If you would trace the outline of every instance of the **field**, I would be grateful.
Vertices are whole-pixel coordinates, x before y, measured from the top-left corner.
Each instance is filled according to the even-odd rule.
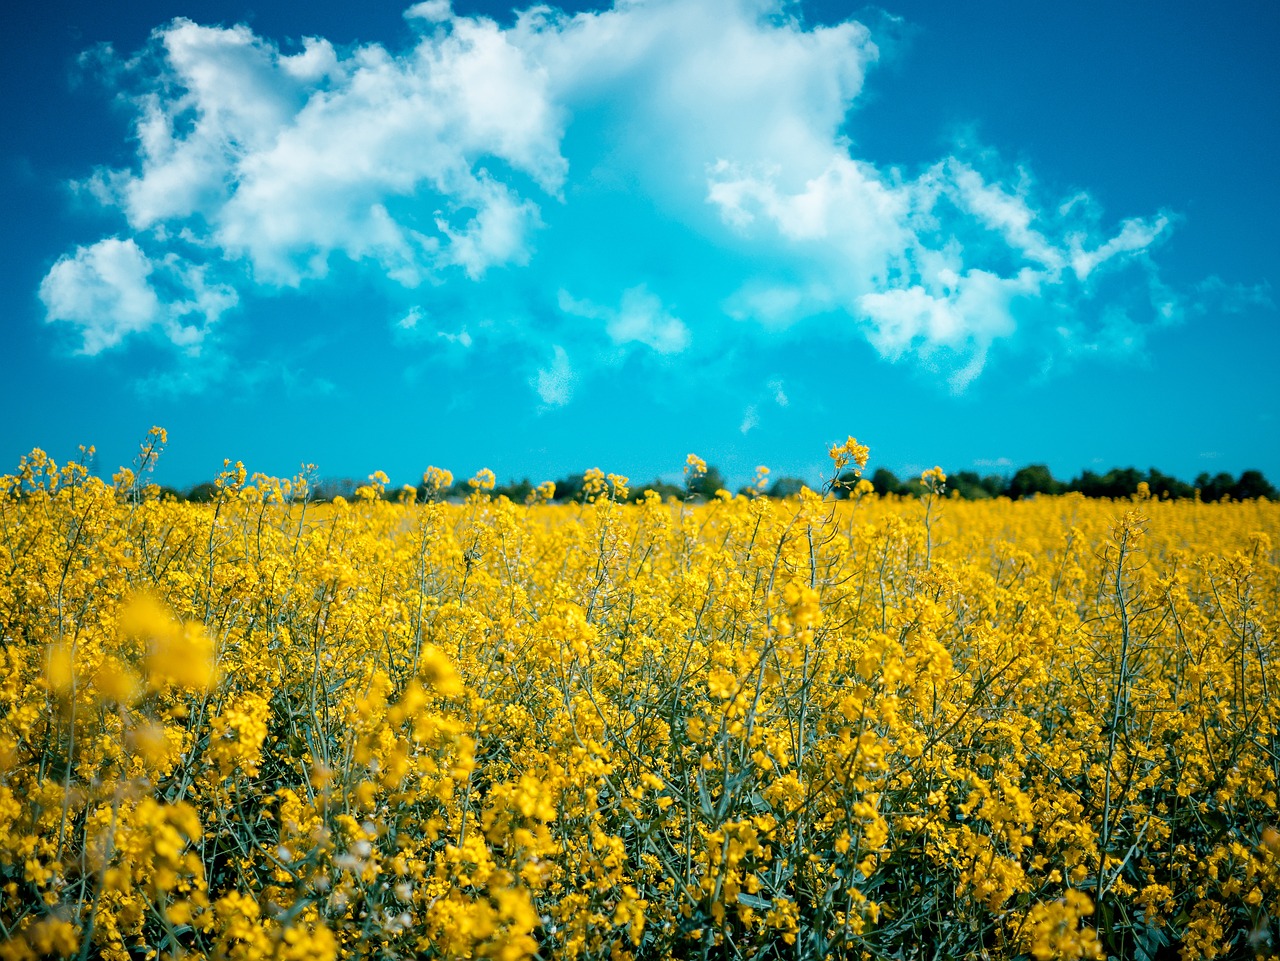
[[[1280,504],[1066,498],[964,502],[947,497],[941,472],[927,472],[923,498],[877,498],[861,486],[840,502],[809,491],[785,501],[725,494],[707,504],[624,500],[625,479],[591,472],[583,505],[515,504],[488,496],[492,475],[481,473],[466,504],[383,499],[379,475],[349,503],[307,504],[305,479],[286,483],[228,466],[209,505],[163,501],[128,471],[110,484],[33,452],[0,486],[0,958],[390,958],[1243,958],[1280,956],[1280,674]],[[854,442],[833,450],[833,475],[866,460]]]

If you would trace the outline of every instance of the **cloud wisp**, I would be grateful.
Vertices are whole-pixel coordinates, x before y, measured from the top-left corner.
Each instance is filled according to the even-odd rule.
[[[550,408],[569,403],[584,372],[624,352],[643,351],[664,361],[720,350],[747,322],[765,335],[809,324],[823,336],[864,338],[887,361],[915,360],[960,392],[979,376],[999,344],[1069,355],[1111,350],[1129,330],[1174,321],[1187,310],[1159,279],[1150,255],[1172,228],[1169,214],[1129,219],[1107,229],[1089,196],[1047,198],[1024,169],[1011,185],[974,158],[946,156],[914,173],[883,167],[856,155],[857,100],[880,51],[861,23],[807,26],[783,0],[641,0],[573,17],[536,6],[507,24],[454,14],[446,0],[429,0],[405,11],[415,39],[399,50],[376,44],[341,49],[321,37],[286,46],[249,30],[176,20],[155,30],[145,51],[119,64],[119,98],[131,112],[136,156],[128,168],[98,168],[78,186],[122,219],[120,231],[58,258],[38,290],[49,321],[70,324],[84,353],[95,354],[147,333],[194,352],[247,292],[320,289],[348,265],[384,280],[402,329],[422,333],[443,290],[466,289],[491,329],[530,345],[527,383]],[[445,340],[471,339],[454,316]],[[1136,279],[1121,296],[1113,279],[1124,271]]]

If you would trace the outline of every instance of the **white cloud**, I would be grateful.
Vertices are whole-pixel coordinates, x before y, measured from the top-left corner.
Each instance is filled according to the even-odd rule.
[[[568,403],[572,396],[575,375],[566,351],[559,345],[553,345],[553,357],[550,367],[540,368],[531,384],[545,404],[552,407],[562,406]]]
[[[44,278],[38,290],[49,322],[67,322],[78,326],[84,354],[93,355],[122,342],[127,336],[158,327],[170,341],[191,351],[197,348],[209,325],[236,303],[236,295],[230,288],[206,282],[204,270],[170,255],[158,263],[149,258],[132,239],[107,238],[59,259]]]
[[[962,276],[952,275],[946,278],[946,293],[932,293],[919,285],[862,295],[857,305],[872,325],[868,335],[872,344],[888,359],[897,359],[910,350],[917,350],[929,358],[944,349],[961,360],[954,365],[948,382],[954,391],[963,391],[982,370],[991,344],[999,338],[1010,336],[1016,325],[1010,305],[1015,296],[1036,294],[1044,277],[1029,269],[1024,269],[1016,277],[1006,278],[983,270],[970,270]]]
[[[445,218],[437,218],[437,228],[452,242],[441,263],[462,267],[470,278],[477,279],[493,264],[509,263],[522,264],[527,263],[529,252],[525,245],[526,235],[540,224],[537,206],[528,201],[518,202],[509,189],[485,177],[478,184],[477,197],[483,198],[478,203],[480,212],[459,230],[453,229]]]
[[[158,321],[162,310],[159,300],[148,279],[153,269],[149,260],[131,239],[108,238],[88,247],[79,247],[73,256],[63,256],[53,266],[42,282],[39,293],[50,321],[67,321],[81,326],[84,354],[94,354],[117,344],[129,334],[145,330]]]
[[[664,202],[678,200],[691,205],[683,214],[695,216],[704,192],[702,172],[720,159],[794,167],[800,158],[820,155],[839,134],[850,105],[861,90],[867,67],[879,54],[865,27],[853,22],[807,29],[790,16],[783,3],[766,0],[652,0],[618,4],[613,10],[563,17],[543,11],[524,16],[516,28],[519,43],[546,67],[554,93],[572,105],[608,102],[612,108],[602,123],[601,140],[586,151],[589,163],[606,154],[609,165],[623,167],[641,189]]]
[[[1136,356],[1144,352],[1146,345],[1146,329],[1143,325],[1136,323],[1128,313],[1116,307],[1108,307],[1103,311],[1102,324],[1093,346],[1100,353],[1108,357],[1120,358]]]
[[[620,345],[635,342],[645,344],[660,354],[676,354],[686,349],[690,342],[690,333],[683,321],[669,312],[658,297],[650,292],[643,284],[623,291],[619,307],[615,309],[604,307],[586,300],[578,300],[562,289],[557,300],[562,312],[583,318],[604,321],[606,331],[613,342]]]
[[[452,12],[450,0],[424,0],[407,9],[404,14],[406,20],[419,19],[434,23],[445,22],[451,18]]]
[[[424,312],[421,307],[415,305],[410,308],[407,313],[396,322],[396,327],[402,330],[409,331],[413,331],[417,329],[424,317]]]
[[[1019,333],[1018,303],[1033,300],[1079,304],[1089,301],[1087,292],[1069,285],[1063,269],[1070,265],[1080,281],[1096,266],[1123,255],[1145,252],[1168,228],[1169,217],[1126,221],[1115,235],[1084,251],[1081,237],[1096,237],[1096,230],[1064,229],[1058,219],[1076,209],[1081,219],[1094,216],[1087,198],[1077,198],[1054,215],[1040,211],[1030,195],[1030,177],[1024,172],[1017,190],[989,181],[974,167],[953,157],[935,164],[915,179],[903,179],[895,171],[885,172],[847,156],[847,145],[835,141],[825,165],[792,194],[778,189],[779,168],[753,170],[723,161],[708,170],[707,200],[732,230],[805,258],[798,271],[806,279],[790,285],[747,281],[727,300],[726,309],[735,317],[777,326],[838,309],[851,317],[882,356],[893,361],[914,354],[946,369],[951,390],[962,391],[982,372],[992,346]]]
[[[1018,193],[1012,193],[1001,185],[987,183],[979,173],[967,164],[951,161],[946,166],[946,189],[951,192],[957,204],[988,228],[1000,234],[1011,250],[1040,265],[1053,275],[1065,265],[1064,255],[1033,224],[1042,218],[1030,205],[1026,197]]]
[[[789,406],[790,400],[784,389],[784,382],[781,380],[773,380],[768,383],[768,387],[772,394],[774,403],[781,407],[785,408]]]
[[[757,409],[755,405],[751,405],[745,410],[742,421],[739,428],[741,434],[746,435],[759,424],[759,418]]]
[[[1070,238],[1070,262],[1078,278],[1084,280],[1099,266],[1118,256],[1144,251],[1153,245],[1170,226],[1170,219],[1166,216],[1159,216],[1152,221],[1137,219],[1126,220],[1121,227],[1120,232],[1091,250],[1084,249],[1085,240],[1077,235]]]
[[[180,18],[157,30],[147,51],[124,65],[138,154],[130,168],[98,170],[85,184],[95,197],[122,212],[135,236],[84,247],[58,261],[41,288],[51,317],[81,324],[87,351],[108,349],[133,331],[159,325],[176,342],[194,343],[234,298],[226,282],[285,288],[317,283],[348,262],[429,298],[441,287],[461,283],[535,301],[527,317],[557,302],[562,314],[597,321],[614,347],[675,355],[734,336],[719,314],[776,329],[811,321],[866,340],[886,359],[918,358],[957,391],[967,388],[1002,343],[1078,344],[1101,351],[1139,350],[1146,325],[1170,322],[1192,310],[1151,271],[1142,305],[1102,303],[1094,277],[1103,269],[1149,268],[1149,252],[1170,230],[1170,215],[1128,219],[1109,232],[1088,193],[1047,197],[1028,170],[993,177],[982,162],[947,155],[917,172],[880,167],[855,154],[858,116],[849,114],[880,51],[859,23],[807,27],[786,0],[630,0],[603,11],[568,15],[534,6],[504,27],[487,18],[457,16],[448,0],[424,0],[404,11],[415,38],[401,50],[374,44],[345,48],[311,37],[293,54],[245,26],[205,27]],[[561,347],[534,385],[547,404],[567,403],[575,375]],[[169,259],[173,236],[204,268]],[[402,316],[401,328],[422,327],[426,306]],[[513,323],[504,334],[527,342],[542,335]],[[579,365],[593,362],[587,350],[573,348]],[[153,290],[161,274],[177,293]]]
[[[666,310],[660,299],[641,286],[624,291],[619,310],[606,325],[609,335],[617,343],[640,342],[663,354],[678,353],[688,346],[690,337],[689,332],[683,321]]]
[[[558,148],[562,118],[546,95],[546,78],[491,20],[454,19],[452,30],[421,37],[413,49],[397,57],[376,44],[338,54],[327,41],[311,39],[292,57],[245,27],[206,27],[179,18],[155,34],[164,69],[132,103],[137,112],[138,170],[99,170],[91,185],[100,199],[120,206],[136,231],[169,221],[192,221],[203,242],[251,265],[258,282],[291,286],[326,275],[333,254],[373,263],[394,280],[411,288],[435,272],[457,266],[474,279],[494,265],[526,261],[529,235],[538,225],[537,206],[485,171],[484,157],[502,161],[554,196],[567,170]],[[447,16],[447,4],[415,7],[414,18]],[[129,69],[143,72],[150,61],[140,58]]]
[[[470,348],[473,344],[473,339],[465,327],[457,332],[437,331],[437,337],[451,344],[455,344],[463,348]]]
[[[1256,285],[1228,284],[1219,277],[1212,276],[1195,285],[1195,293],[1202,311],[1209,308],[1223,312],[1236,313],[1251,309],[1265,309],[1274,310],[1276,305],[1269,282],[1264,282]]]
[[[914,238],[909,223],[912,199],[909,191],[884,181],[874,167],[850,158],[841,146],[832,144],[822,166],[794,192],[784,191],[782,169],[720,160],[707,171],[707,201],[719,210],[726,223],[746,231],[759,219],[776,228],[780,238],[762,236],[762,243],[776,243],[778,239],[807,252],[821,250],[821,262],[837,272],[822,280],[863,291],[885,284],[893,271],[900,266]],[[795,305],[805,303],[803,292],[796,291]],[[775,301],[781,299],[781,291],[771,292]]]
[[[401,343],[422,344],[428,339],[466,349],[473,346],[474,341],[466,326],[456,330],[442,329],[421,305],[413,305],[401,316],[392,322],[393,331]]]

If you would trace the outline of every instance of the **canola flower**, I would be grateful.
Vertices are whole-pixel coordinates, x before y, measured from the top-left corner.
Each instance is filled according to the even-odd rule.
[[[1280,626],[1280,505],[1258,502],[1089,501],[1079,496],[966,503],[949,498],[941,469],[924,472],[922,498],[877,497],[857,476],[869,454],[853,437],[829,450],[840,502],[809,489],[781,503],[761,496],[769,472],[759,467],[753,493],[697,504],[648,495],[631,505],[627,477],[589,470],[581,505],[549,505],[555,487],[542,484],[522,506],[492,496],[493,472],[477,473],[465,504],[440,501],[453,476],[435,466],[393,503],[379,471],[348,502],[310,503],[310,473],[278,480],[227,461],[209,505],[163,501],[145,480],[167,437],[155,429],[135,466],[107,483],[36,450],[0,481],[0,961],[43,958],[762,958],[1274,958],[1280,955],[1280,686],[1273,669]],[[690,454],[686,476],[704,476],[706,462]]]

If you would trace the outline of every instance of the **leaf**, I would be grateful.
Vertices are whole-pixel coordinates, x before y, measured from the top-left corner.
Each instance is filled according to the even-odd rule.
[[[1136,924],[1134,928],[1136,944],[1135,961],[1155,961],[1161,947],[1169,944],[1169,939],[1163,928],[1145,924]]]

